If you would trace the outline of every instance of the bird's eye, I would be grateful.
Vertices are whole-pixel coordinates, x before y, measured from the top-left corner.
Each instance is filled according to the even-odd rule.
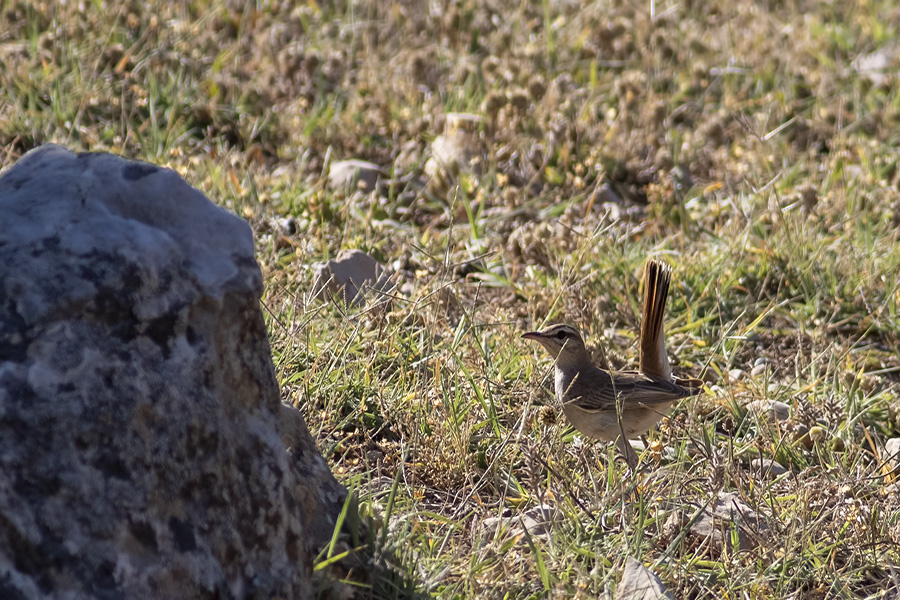
[[[563,331],[559,331],[556,336],[557,338],[561,340],[566,338],[566,333]]]

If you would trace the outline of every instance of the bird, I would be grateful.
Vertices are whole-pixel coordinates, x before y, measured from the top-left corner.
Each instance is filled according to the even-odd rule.
[[[671,276],[671,266],[651,258],[646,264],[639,352],[639,367],[637,371],[608,371],[594,365],[579,331],[571,325],[555,324],[541,330],[525,333],[522,338],[535,341],[542,345],[555,360],[555,392],[567,418],[579,433],[593,439],[615,442],[632,470],[638,465],[638,456],[627,440],[643,435],[668,413],[677,400],[700,393],[703,384],[697,380],[674,378],[666,351],[663,322]]]

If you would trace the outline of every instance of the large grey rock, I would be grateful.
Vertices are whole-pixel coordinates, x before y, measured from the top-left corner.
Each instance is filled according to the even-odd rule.
[[[314,448],[299,413],[281,405],[259,301],[263,283],[248,225],[210,202],[172,171],[103,154],[75,154],[56,146],[44,146],[29,153],[0,179],[0,598],[303,598],[312,596],[311,569],[316,546],[329,536],[345,495]]]

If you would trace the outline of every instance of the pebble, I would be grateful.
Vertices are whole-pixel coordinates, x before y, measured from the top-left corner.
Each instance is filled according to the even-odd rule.
[[[623,202],[619,196],[608,183],[604,183],[595,190],[594,195],[594,199],[595,205],[604,205],[608,203],[616,205],[617,208]]]
[[[546,504],[541,504],[516,515],[505,517],[488,517],[482,523],[482,529],[487,533],[493,533],[499,527],[507,527],[506,535],[517,536],[527,531],[532,536],[544,538],[549,536],[550,526],[555,519],[555,508]]]
[[[897,469],[900,465],[900,438],[891,438],[886,441],[884,455],[883,459],[887,460],[892,469]]]
[[[296,218],[292,217],[275,218],[274,224],[277,229],[282,235],[286,235],[288,236],[296,234],[298,230]]]
[[[790,406],[784,402],[778,401],[756,400],[749,403],[746,408],[751,411],[761,415],[766,414],[771,422],[784,421],[790,419]]]
[[[809,434],[810,430],[806,425],[798,424],[794,430],[793,435],[794,441],[804,446],[807,450],[811,450],[814,446],[814,443]]]
[[[755,378],[760,376],[766,373],[767,369],[767,364],[760,364],[753,367],[750,373],[751,377]]]
[[[368,192],[374,190],[378,180],[383,174],[379,166],[370,162],[355,159],[333,162],[330,167],[328,177],[328,185],[332,190],[341,191],[360,189]]]
[[[752,460],[750,464],[752,472],[759,474],[768,479],[774,479],[783,474],[787,473],[789,471],[778,462],[768,458],[758,458]]]
[[[614,600],[639,600],[660,599],[671,599],[671,595],[663,584],[651,569],[647,568],[641,561],[629,555],[626,559],[622,577],[616,589]]]

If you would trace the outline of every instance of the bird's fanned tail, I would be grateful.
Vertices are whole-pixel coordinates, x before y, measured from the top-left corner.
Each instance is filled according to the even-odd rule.
[[[672,373],[665,346],[664,331],[664,321],[665,311],[671,277],[671,269],[667,264],[651,259],[646,263],[640,342],[640,355],[639,368],[641,372],[647,375],[671,381]]]

